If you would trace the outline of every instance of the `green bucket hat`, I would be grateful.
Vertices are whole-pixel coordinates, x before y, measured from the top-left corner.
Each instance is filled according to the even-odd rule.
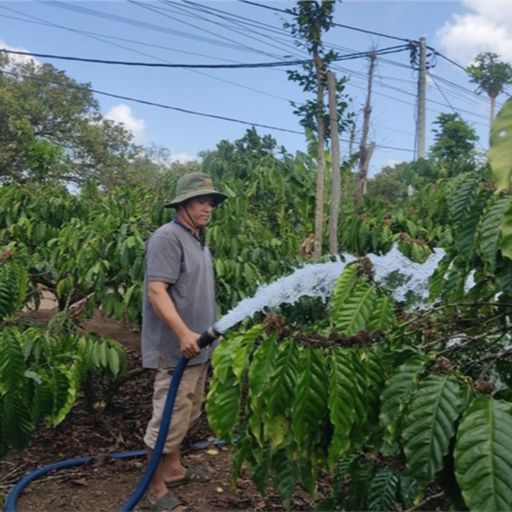
[[[217,206],[227,199],[228,196],[214,189],[214,185],[212,179],[204,173],[195,172],[193,173],[187,174],[178,179],[176,186],[176,197],[172,200],[165,203],[164,207],[178,207],[180,204],[189,199],[201,196],[208,195],[212,196],[214,202],[214,206]]]

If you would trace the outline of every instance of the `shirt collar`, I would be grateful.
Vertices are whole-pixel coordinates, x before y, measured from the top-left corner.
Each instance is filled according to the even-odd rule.
[[[192,235],[201,245],[201,247],[204,247],[205,243],[205,233],[204,228],[199,228],[197,235],[196,232],[182,222],[177,218],[174,218],[173,221],[175,223]]]

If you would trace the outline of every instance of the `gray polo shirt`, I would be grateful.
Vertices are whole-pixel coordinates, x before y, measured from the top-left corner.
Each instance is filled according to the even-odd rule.
[[[214,280],[211,253],[187,228],[178,222],[173,221],[160,227],[154,232],[146,243],[142,335],[142,363],[145,368],[174,368],[182,355],[178,338],[175,334],[157,315],[148,301],[147,292],[148,282],[156,281],[170,284],[168,292],[180,316],[190,329],[200,334],[213,325],[216,319]],[[191,365],[204,363],[210,358],[211,348],[207,347],[197,356],[190,360]]]

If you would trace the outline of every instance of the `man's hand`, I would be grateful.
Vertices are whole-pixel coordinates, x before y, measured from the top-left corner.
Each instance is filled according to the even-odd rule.
[[[193,358],[200,353],[201,349],[197,346],[197,341],[201,335],[189,330],[187,333],[180,336],[180,348],[183,355],[189,359]]]

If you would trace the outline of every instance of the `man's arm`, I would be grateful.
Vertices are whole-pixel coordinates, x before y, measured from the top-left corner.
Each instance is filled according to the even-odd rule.
[[[150,281],[147,290],[149,303],[156,313],[177,336],[180,341],[180,347],[181,351],[187,358],[191,358],[199,354],[200,350],[197,344],[197,340],[200,335],[189,329],[184,322],[178,313],[172,300],[167,291],[169,284],[164,282]]]

